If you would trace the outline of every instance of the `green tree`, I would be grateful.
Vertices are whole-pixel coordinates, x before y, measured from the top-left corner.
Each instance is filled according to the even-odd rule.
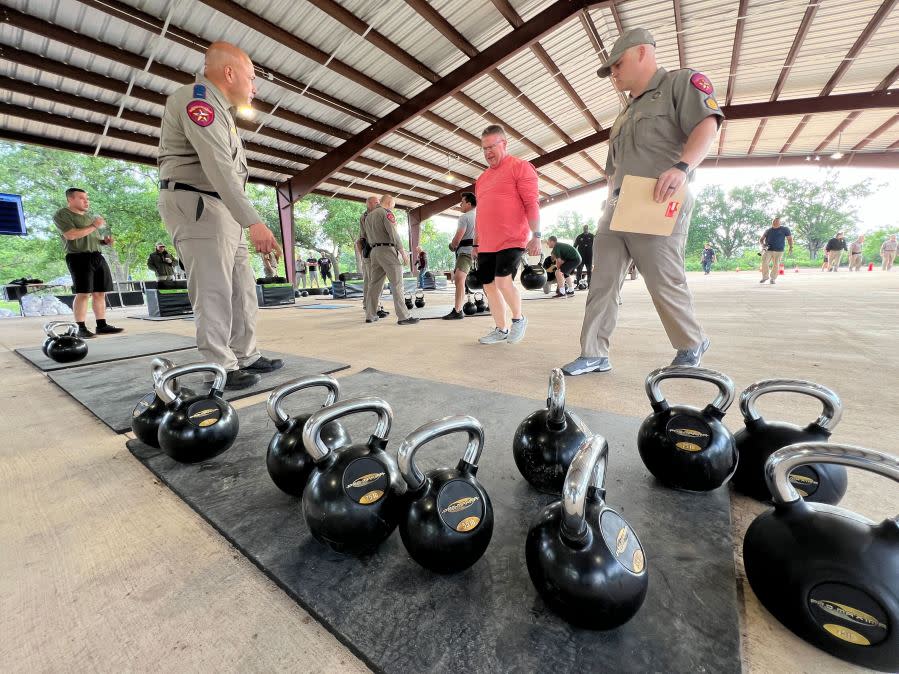
[[[691,254],[698,254],[706,241],[710,241],[721,259],[729,259],[741,255],[744,249],[753,245],[757,240],[767,223],[771,200],[770,191],[762,184],[734,188],[727,192],[718,186],[711,186],[702,191],[697,198],[688,235],[687,251]]]
[[[428,219],[421,223],[420,236],[420,245],[427,252],[430,271],[453,269],[455,261],[455,254],[448,249],[453,236],[445,232],[440,231],[432,220]]]
[[[816,259],[818,253],[827,241],[839,230],[843,230],[848,236],[857,220],[857,201],[870,195],[876,191],[870,179],[847,186],[840,185],[837,172],[828,171],[822,180],[814,181],[780,178],[771,181],[772,191],[781,204],[781,213],[787,225],[800,244],[806,247],[812,259]]]
[[[893,227],[887,227],[876,230],[865,235],[865,241],[863,247],[863,259],[867,262],[873,262],[877,263],[882,262],[880,251],[881,246],[885,240],[889,238],[890,235],[897,234],[897,228]]]
[[[591,232],[595,227],[595,223],[592,219],[586,218],[579,213],[574,211],[565,211],[560,214],[555,222],[547,228],[547,232],[544,236],[554,235],[559,239],[569,243],[573,242],[576,237],[583,232],[584,225],[588,227]]]

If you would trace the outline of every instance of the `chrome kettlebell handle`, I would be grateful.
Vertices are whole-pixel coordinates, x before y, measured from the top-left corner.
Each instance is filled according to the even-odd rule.
[[[832,390],[824,386],[809,381],[789,379],[770,379],[754,383],[741,393],[739,402],[741,411],[746,422],[762,419],[755,407],[756,399],[765,394],[775,392],[789,392],[803,394],[817,398],[823,404],[823,411],[814,424],[828,431],[832,430],[840,421],[843,408],[839,396]]]
[[[328,389],[326,400],[322,407],[326,407],[335,403],[339,397],[339,385],[336,379],[326,374],[319,374],[301,378],[283,385],[275,389],[268,398],[266,407],[268,415],[279,429],[283,429],[290,420],[290,416],[283,411],[282,405],[285,398],[298,391],[314,387],[324,387]]]
[[[321,439],[321,432],[324,426],[346,416],[367,412],[375,412],[378,416],[377,424],[372,435],[383,440],[387,439],[393,420],[393,414],[392,409],[386,401],[373,397],[359,397],[338,402],[323,408],[312,414],[304,426],[302,434],[303,443],[306,450],[316,463],[326,458],[331,452]]]
[[[419,290],[415,293],[415,297],[418,298],[424,298],[424,293],[422,290]]]
[[[171,368],[162,373],[156,386],[156,394],[165,404],[172,404],[178,397],[173,387],[175,379],[190,374],[200,372],[213,372],[215,375],[209,395],[219,395],[223,393],[227,375],[226,369],[218,363],[194,363]]]
[[[677,378],[700,380],[714,384],[719,390],[718,396],[711,402],[711,406],[723,413],[729,408],[735,398],[735,389],[734,384],[730,377],[722,373],[711,369],[682,366],[669,366],[655,370],[648,375],[645,384],[645,389],[654,409],[658,406],[666,409],[668,404],[660,389],[661,380]]]
[[[56,331],[63,326],[67,327],[67,334],[74,334],[78,327],[77,323],[70,321],[51,321],[44,325],[45,332],[49,337],[56,338],[63,336]]]
[[[765,465],[765,478],[775,504],[786,504],[798,501],[801,497],[789,482],[788,476],[797,467],[812,463],[826,463],[858,468],[885,476],[899,483],[899,458],[890,454],[851,445],[816,442],[809,442],[790,445],[772,453]]]
[[[152,378],[154,383],[154,388],[159,385],[159,382],[163,373],[170,369],[174,368],[175,364],[170,360],[160,356],[158,356],[153,358],[150,365]]]
[[[397,461],[400,473],[411,490],[417,489],[425,482],[425,477],[414,461],[415,454],[425,444],[440,437],[459,432],[468,432],[468,443],[462,461],[476,468],[483,450],[485,435],[483,427],[478,420],[470,416],[459,415],[446,417],[429,422],[412,431],[403,441],[398,450]]]
[[[557,427],[565,425],[565,412],[566,388],[564,374],[560,368],[554,368],[551,372],[549,378],[546,403],[548,412],[547,419],[549,423]]]
[[[586,536],[588,528],[585,515],[587,495],[591,487],[601,491],[604,487],[608,458],[608,441],[601,435],[595,434],[583,441],[566,474],[562,492],[562,532],[564,536],[573,541],[581,540]],[[600,506],[605,502],[600,497]]]

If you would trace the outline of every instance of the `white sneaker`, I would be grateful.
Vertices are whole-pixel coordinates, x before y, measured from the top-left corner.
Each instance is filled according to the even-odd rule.
[[[526,317],[522,317],[520,321],[513,321],[510,328],[507,339],[507,343],[511,344],[515,344],[519,342],[524,338],[528,322]]]
[[[508,339],[509,333],[496,327],[492,331],[483,337],[479,338],[479,343],[484,344],[494,344],[504,342]]]

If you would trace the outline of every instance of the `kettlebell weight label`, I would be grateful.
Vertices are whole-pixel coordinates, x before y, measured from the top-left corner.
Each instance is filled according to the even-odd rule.
[[[638,549],[634,551],[632,559],[632,568],[635,573],[641,573],[645,565],[645,560],[644,555],[641,549]]]
[[[476,529],[484,517],[484,505],[481,496],[471,484],[464,480],[453,479],[447,482],[440,489],[437,496],[437,506],[440,518],[446,527],[461,533],[467,533]]]
[[[480,518],[475,516],[471,516],[464,519],[456,526],[456,530],[460,532],[467,532],[472,530],[477,527],[480,522]]]
[[[155,397],[155,391],[146,395],[138,401],[134,408],[132,413],[133,417],[137,417],[141,415],[152,403]]]
[[[359,504],[367,506],[377,503],[385,496],[389,483],[389,478],[383,465],[375,459],[368,457],[360,457],[351,462],[344,473],[343,479],[344,489],[349,498]]]
[[[679,450],[692,453],[700,452],[708,447],[711,437],[711,430],[702,420],[686,415],[676,415],[669,420],[666,426],[666,434],[670,442]]]
[[[857,632],[841,625],[829,623],[822,626],[825,630],[834,636],[850,643],[863,646],[871,646],[870,641]]]
[[[831,635],[843,641],[860,646],[870,646],[881,642],[886,638],[889,631],[886,614],[875,600],[866,593],[856,588],[839,583],[823,583],[813,588],[809,595],[808,606],[812,617],[819,626]]]
[[[383,496],[384,492],[383,490],[374,490],[369,492],[364,495],[359,499],[359,503],[364,505],[368,505],[373,503],[379,500]]]
[[[600,517],[600,532],[608,548],[614,555],[617,561],[628,570],[636,574],[642,573],[645,567],[645,558],[641,545],[628,524],[618,513],[612,510],[605,510]]]
[[[196,426],[205,428],[215,424],[221,419],[221,410],[216,406],[210,406],[209,402],[204,400],[196,402],[189,407],[187,412],[187,416],[190,423]]]
[[[789,474],[788,479],[791,484],[802,497],[807,497],[813,494],[818,490],[819,484],[819,477],[817,472],[811,465],[804,465],[797,468]]]

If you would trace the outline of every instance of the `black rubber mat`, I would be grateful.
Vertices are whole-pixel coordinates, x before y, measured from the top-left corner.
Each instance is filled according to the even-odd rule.
[[[608,437],[611,451],[607,484],[608,502],[630,521],[645,548],[650,584],[645,604],[632,621],[612,632],[577,630],[549,612],[529,581],[524,558],[524,540],[530,523],[551,497],[537,493],[517,474],[509,446],[519,420],[542,405],[537,401],[368,370],[341,379],[342,398],[363,395],[383,396],[396,413],[388,449],[393,454],[404,435],[426,421],[449,414],[472,414],[484,424],[487,439],[479,473],[496,510],[493,539],[484,557],[464,573],[440,577],[418,566],[407,555],[397,531],[373,554],[363,559],[339,556],[308,535],[298,500],[279,492],[266,473],[265,452],[274,428],[261,404],[240,410],[240,434],[234,446],[216,459],[197,465],[183,465],[133,439],[127,444],[133,454],[373,669],[388,672],[714,672],[741,671],[738,612],[727,489],[701,495],[674,491],[659,486],[643,468],[634,443],[640,419],[578,409],[588,426]],[[457,463],[465,443],[458,437],[431,442],[417,460],[423,470]],[[364,443],[372,429],[373,415],[349,417],[345,424],[353,438]],[[317,407],[320,398],[312,397],[305,404]]]
[[[83,360],[72,363],[58,363],[45,356],[40,347],[45,338],[42,333],[34,335],[38,346],[34,347],[15,349],[18,354],[43,371],[50,371],[77,368],[103,363],[194,348],[196,344],[195,338],[168,333],[150,332],[151,333],[106,335],[87,340],[88,354]]]
[[[130,430],[132,410],[137,402],[152,389],[150,366],[153,355],[140,358],[49,373],[50,378],[71,396],[77,400],[115,432],[122,433]],[[247,389],[225,392],[225,399],[235,400],[270,390],[288,381],[318,373],[331,373],[348,368],[347,364],[290,354],[266,352],[267,357],[284,359],[284,366],[274,372],[262,375],[259,383]],[[161,354],[178,365],[200,361],[199,352],[195,349]],[[212,375],[204,372],[184,378],[184,385],[197,389],[201,387],[200,383]]]
[[[423,320],[430,320],[441,319],[454,307],[451,305],[427,305],[423,308],[414,308],[412,311],[413,315],[418,317]],[[472,314],[471,316],[465,316],[464,320],[469,318],[486,317],[490,316],[489,310],[484,312]]]

